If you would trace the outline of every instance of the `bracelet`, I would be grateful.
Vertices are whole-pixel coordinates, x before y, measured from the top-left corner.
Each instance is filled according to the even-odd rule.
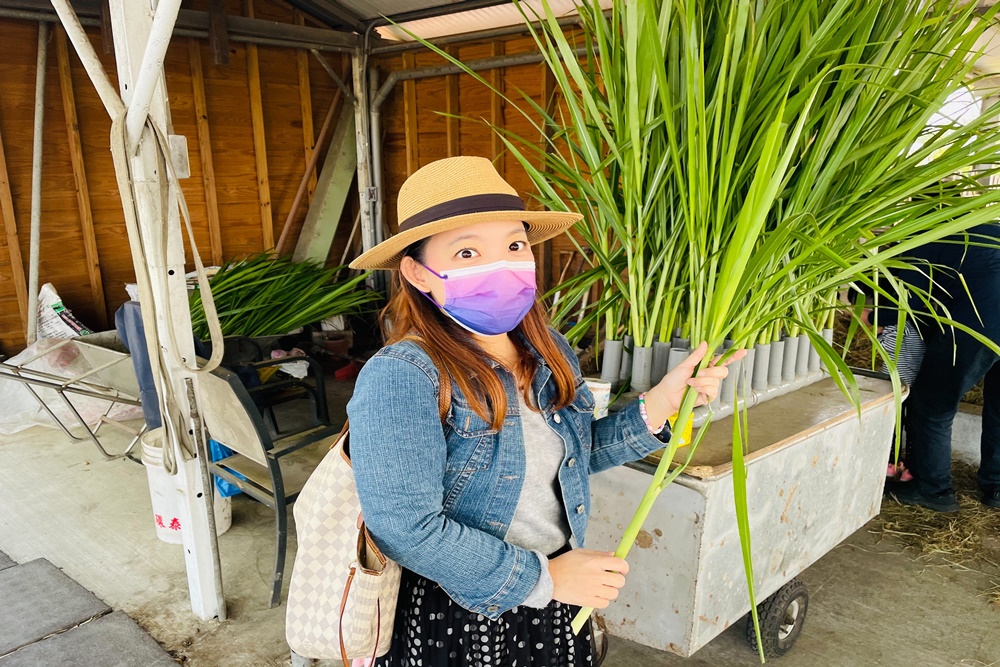
[[[656,435],[660,433],[663,429],[664,425],[662,425],[658,428],[653,428],[649,421],[645,405],[645,392],[639,394],[638,400],[639,410],[641,416],[647,428],[651,434]]]

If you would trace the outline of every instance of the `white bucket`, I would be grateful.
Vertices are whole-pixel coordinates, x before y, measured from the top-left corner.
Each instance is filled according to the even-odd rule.
[[[168,474],[163,465],[162,448],[164,431],[161,427],[145,433],[141,439],[141,457],[146,470],[151,499],[154,527],[157,538],[164,542],[172,544],[183,544],[182,533],[183,527],[178,516],[179,496],[174,477]],[[214,509],[217,535],[222,535],[231,527],[232,519],[231,499],[219,495],[213,483]]]

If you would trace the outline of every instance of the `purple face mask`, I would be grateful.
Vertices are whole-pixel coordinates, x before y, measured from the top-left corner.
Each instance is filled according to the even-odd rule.
[[[533,261],[500,261],[484,265],[448,271],[443,275],[422,265],[444,281],[445,303],[439,306],[449,317],[471,332],[483,335],[496,335],[510,332],[521,322],[534,303],[536,290],[535,265]],[[427,298],[437,305],[433,298],[426,294]]]

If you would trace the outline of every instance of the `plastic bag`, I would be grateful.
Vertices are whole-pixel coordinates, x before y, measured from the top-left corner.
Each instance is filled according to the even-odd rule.
[[[221,497],[230,497],[242,493],[238,486],[218,476],[214,476],[215,485],[218,492]],[[210,453],[210,458],[212,462],[217,462],[230,456],[235,452],[215,440],[209,439]],[[233,474],[241,479],[247,479],[242,475],[234,471]]]

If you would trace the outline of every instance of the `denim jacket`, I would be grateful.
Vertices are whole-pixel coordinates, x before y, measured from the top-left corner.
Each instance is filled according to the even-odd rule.
[[[499,364],[492,364],[504,384],[508,398],[507,417],[500,432],[494,430],[474,412],[454,382],[451,406],[443,425],[438,408],[439,373],[419,344],[405,340],[383,348],[364,365],[347,409],[351,427],[351,456],[363,515],[375,541],[389,558],[440,585],[460,606],[493,619],[524,602],[542,575],[542,560],[530,551],[503,541],[520,497],[525,457],[514,377]],[[549,408],[557,386],[541,355],[531,389],[549,425],[562,437],[566,449],[559,478],[567,519],[577,546],[583,546],[590,506],[589,475],[644,457],[665,445],[648,431],[635,402],[599,420],[593,420],[594,397],[580,376],[579,363],[567,341],[556,331],[551,332],[576,374],[576,395],[571,405],[557,411]]]

